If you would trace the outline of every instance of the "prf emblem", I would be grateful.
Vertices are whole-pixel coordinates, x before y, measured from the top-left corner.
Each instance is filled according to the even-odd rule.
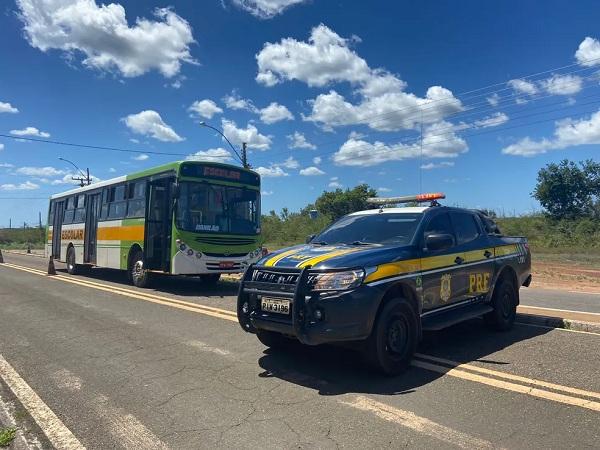
[[[473,273],[469,275],[469,293],[485,293],[489,291],[489,283],[490,273]]]
[[[446,302],[450,299],[451,295],[451,275],[449,274],[444,274],[441,278],[440,295],[441,301]]]

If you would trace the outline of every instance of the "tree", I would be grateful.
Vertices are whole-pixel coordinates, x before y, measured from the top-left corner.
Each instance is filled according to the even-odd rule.
[[[338,188],[334,191],[326,191],[318,197],[315,203],[316,209],[322,214],[329,217],[331,220],[335,220],[347,214],[358,211],[374,207],[366,202],[368,198],[377,196],[377,191],[366,184],[361,184],[351,189],[342,190]]]
[[[558,164],[552,163],[539,170],[537,178],[537,184],[532,195],[542,206],[553,219],[570,219],[580,217],[592,217],[599,211],[600,199],[600,164],[591,160],[584,161],[577,164],[571,161],[563,160]]]

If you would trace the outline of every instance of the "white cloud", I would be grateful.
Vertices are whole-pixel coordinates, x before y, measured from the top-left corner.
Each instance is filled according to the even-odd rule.
[[[393,191],[389,188],[385,187],[380,187],[376,189],[378,192],[382,192],[382,193],[386,192],[390,192]]]
[[[139,140],[134,138],[130,138],[129,141],[135,144],[139,144],[140,142]]]
[[[258,74],[255,78],[258,82],[267,86],[272,86],[287,80],[296,80],[305,82],[310,86],[323,86],[334,81],[348,81],[353,83],[365,81],[371,76],[371,70],[365,61],[349,48],[349,41],[341,37],[325,25],[321,24],[312,29],[308,42],[304,42],[291,38],[284,38],[278,43],[266,43],[256,57],[258,65]]]
[[[270,136],[260,134],[257,128],[253,124],[248,124],[246,128],[238,128],[235,122],[230,120],[222,119],[222,123],[223,133],[234,145],[241,146],[243,142],[247,142],[248,148],[264,151],[269,149],[272,142]]]
[[[500,96],[496,93],[495,93],[488,97],[486,99],[490,105],[495,107],[496,106],[498,105],[500,100]]]
[[[135,133],[142,135],[149,136],[155,139],[165,142],[179,142],[185,140],[180,136],[168,125],[164,122],[158,112],[151,110],[146,110],[136,114],[131,114],[123,119],[128,128]]]
[[[223,97],[222,99],[226,107],[233,110],[245,110],[249,111],[253,113],[258,113],[259,111],[258,109],[250,99],[245,99],[240,97],[234,89],[231,93]]]
[[[501,112],[497,112],[497,113],[474,122],[473,123],[472,127],[477,128],[482,128],[493,127],[501,125],[508,121],[509,117],[505,113]]]
[[[544,90],[550,94],[559,95],[572,95],[581,91],[583,83],[583,79],[579,76],[575,75],[562,75],[554,74],[553,76],[545,80],[540,83]]]
[[[308,0],[232,0],[235,5],[245,10],[260,19],[270,19],[277,15],[282,14],[285,10],[294,5],[306,2]]]
[[[193,154],[186,157],[186,160],[201,161],[222,162],[226,162],[232,159],[231,153],[223,148],[219,148],[209,149],[205,151],[199,151]]]
[[[279,177],[285,177],[289,175],[289,174],[285,172],[282,168],[278,166],[274,166],[266,167],[261,166],[255,169],[254,169],[261,177],[265,178],[274,177],[272,178]]]
[[[331,181],[328,185],[328,187],[333,188],[342,188],[343,186],[342,184],[336,181]]]
[[[438,164],[432,162],[425,164],[421,165],[420,168],[424,170],[429,170],[448,167],[452,167],[456,164],[455,163],[451,161],[443,161],[439,163],[436,163]]]
[[[18,113],[19,111],[17,108],[13,107],[10,103],[6,102],[0,102],[0,113]]]
[[[34,127],[29,126],[24,129],[18,130],[11,130],[10,133],[16,136],[31,136],[43,138],[49,138],[50,134],[47,132],[41,131]]]
[[[287,169],[295,169],[299,168],[299,162],[296,160],[291,156],[290,156],[282,163],[277,163],[272,165],[275,167],[283,167]]]
[[[132,158],[133,160],[140,161],[144,161],[149,159],[149,155],[145,154],[140,154]]]
[[[116,171],[116,169],[111,167],[111,168],[108,169],[108,172],[111,173],[115,173]]]
[[[130,26],[127,21],[125,8],[117,3],[103,4],[99,6],[94,0],[16,0],[20,10],[19,16],[23,22],[25,33],[30,45],[44,52],[55,49],[64,51],[68,59],[73,60],[79,52],[85,56],[81,63],[86,67],[109,72],[116,71],[125,77],[135,77],[156,69],[165,77],[173,77],[179,73],[183,62],[197,64],[190,54],[190,45],[195,43],[189,23],[169,8],[159,8],[154,10],[155,21],[137,17],[134,25]]]
[[[269,191],[263,190],[265,191],[261,191],[261,195],[264,196],[268,196],[273,195],[274,192],[272,191],[273,190]]]
[[[372,143],[359,139],[351,139],[345,142],[333,156],[334,164],[342,166],[374,166],[389,161],[398,161],[413,158],[421,157],[421,149],[420,142],[415,142],[410,144],[400,143],[389,145],[379,141]],[[452,131],[452,124],[443,121],[425,127],[423,135],[423,146],[422,153],[424,158],[453,158],[469,150],[466,142]]]
[[[289,148],[293,149],[296,148],[309,149],[313,150],[316,149],[316,146],[309,142],[304,135],[305,134],[295,131],[293,135],[288,135],[286,139],[290,140]]]
[[[0,151],[2,151],[5,147],[5,145],[1,143],[0,144]]]
[[[575,54],[576,60],[580,65],[588,67],[592,67],[600,64],[600,43],[598,40],[591,37],[586,37],[580,44]]]
[[[224,111],[215,102],[209,99],[203,99],[205,100],[197,101],[193,102],[191,106],[187,110],[191,113],[191,117],[202,117],[207,119],[211,119],[215,114],[220,114]]]
[[[322,158],[318,156],[313,158],[313,162],[316,166],[317,165],[321,164],[322,160]]]
[[[27,190],[34,190],[39,188],[39,185],[36,184],[29,181],[26,181],[26,182],[18,184],[12,184],[12,183],[0,185],[0,191],[6,191]]]
[[[22,175],[28,176],[39,177],[53,177],[63,175],[67,173],[66,171],[54,168],[49,166],[41,167],[36,167],[26,166],[15,169],[15,173]]]
[[[555,124],[554,136],[550,139],[545,138],[536,141],[526,137],[517,142],[502,149],[502,153],[506,154],[524,156],[532,156],[545,153],[551,150],[556,150],[574,146],[594,144],[600,144],[600,110],[591,115],[588,119],[584,118],[577,120],[568,118],[557,121]]]
[[[277,102],[273,102],[266,107],[259,110],[260,118],[263,123],[268,124],[272,124],[284,120],[294,120],[294,116],[288,109],[286,106],[278,104]]]
[[[319,168],[314,166],[310,166],[299,171],[299,174],[303,176],[316,176],[323,175],[326,173],[320,169]]]
[[[535,95],[538,91],[538,89],[534,83],[532,82],[521,79],[513,79],[507,83],[513,90],[520,94]]]

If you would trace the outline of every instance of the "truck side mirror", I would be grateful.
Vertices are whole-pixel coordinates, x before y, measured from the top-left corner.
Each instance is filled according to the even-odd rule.
[[[444,250],[450,248],[454,245],[454,238],[451,234],[433,233],[426,236],[425,241],[425,247],[430,251],[437,251]]]
[[[307,244],[311,242],[314,238],[317,235],[313,234],[310,234],[312,235],[307,236],[306,241],[305,241]]]

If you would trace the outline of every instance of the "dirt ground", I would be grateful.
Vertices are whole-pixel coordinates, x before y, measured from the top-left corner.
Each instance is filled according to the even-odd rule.
[[[592,267],[582,267],[569,264],[565,264],[549,262],[534,262],[532,266],[533,280],[532,287],[557,289],[563,289],[571,291],[591,292],[600,293],[600,269]]]

